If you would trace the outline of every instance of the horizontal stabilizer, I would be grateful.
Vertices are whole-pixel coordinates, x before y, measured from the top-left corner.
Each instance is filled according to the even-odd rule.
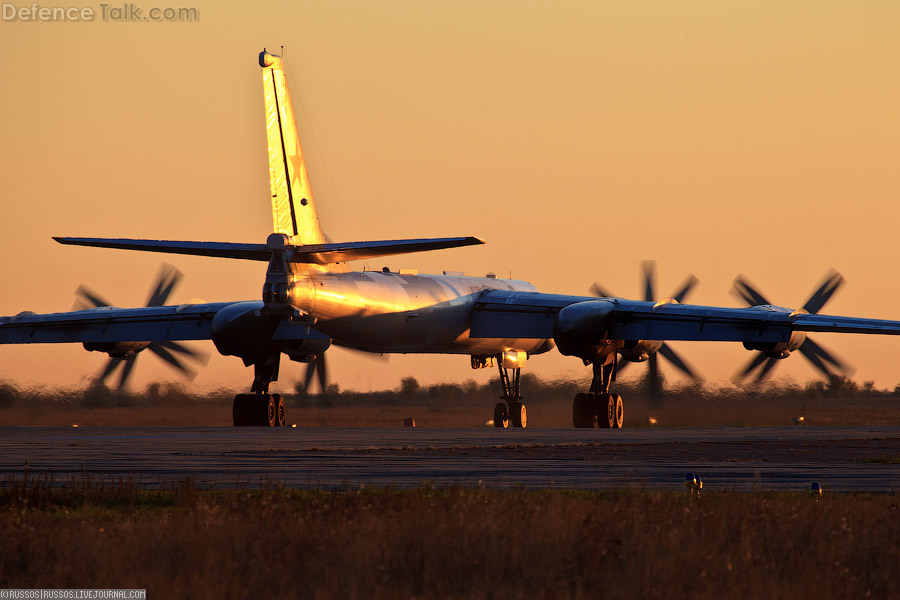
[[[393,255],[459,247],[485,243],[481,239],[474,237],[456,237],[452,238],[434,238],[314,244],[287,247],[290,262],[325,264]],[[266,261],[270,259],[273,251],[265,244],[127,239],[53,237],[53,239],[62,244],[180,254],[236,259]]]
[[[327,264],[352,260],[359,260],[383,256],[412,253],[482,244],[485,242],[477,237],[456,237],[454,238],[434,238],[336,243],[329,243],[313,245],[295,246],[292,262]]]

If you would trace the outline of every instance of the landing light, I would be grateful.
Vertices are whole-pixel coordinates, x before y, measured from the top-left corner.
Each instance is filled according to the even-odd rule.
[[[809,491],[810,495],[819,496],[823,495],[823,488],[819,482],[812,482],[810,486]]]
[[[689,493],[695,493],[699,496],[701,490],[703,486],[703,483],[699,475],[692,472],[688,472],[685,476],[684,481],[684,486],[688,489]]]
[[[511,350],[505,350],[502,355],[502,366],[505,368],[519,368],[523,366],[527,359],[527,353],[523,351]]]

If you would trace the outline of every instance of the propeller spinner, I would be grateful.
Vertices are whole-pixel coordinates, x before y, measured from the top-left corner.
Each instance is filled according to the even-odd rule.
[[[816,369],[828,377],[838,375],[851,376],[854,369],[808,337],[797,349]],[[802,310],[810,314],[817,314],[845,282],[843,276],[836,271],[832,270],[803,306]],[[783,356],[772,356],[761,352],[753,359],[733,378],[737,381],[742,381],[758,370],[753,383],[758,383],[765,379]],[[771,305],[768,299],[755,288],[742,274],[734,280],[733,292],[749,306]]]
[[[122,368],[117,389],[123,389],[127,383],[134,368],[139,351],[147,349],[169,364],[183,375],[193,380],[197,373],[184,362],[177,354],[204,365],[208,363],[209,357],[207,353],[194,350],[174,341],[157,341],[147,343],[116,344],[115,350],[110,353],[110,358],[98,377],[98,381],[105,382],[121,364]],[[174,289],[182,278],[182,273],[170,264],[163,264],[158,280],[147,301],[146,306],[151,307],[163,306]],[[76,291],[75,309],[80,310],[113,306],[108,302],[82,284]]]

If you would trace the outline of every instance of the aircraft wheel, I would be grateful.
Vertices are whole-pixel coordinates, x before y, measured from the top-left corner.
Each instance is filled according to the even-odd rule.
[[[252,425],[254,421],[253,417],[251,402],[253,395],[239,394],[235,396],[233,404],[233,426],[243,426]]]
[[[494,427],[499,428],[507,428],[509,425],[509,413],[506,404],[501,402],[496,404],[494,410]]]
[[[593,403],[594,399],[593,395],[588,393],[578,393],[573,400],[573,425],[577,428],[592,428],[594,425]]]
[[[525,405],[522,403],[516,403],[515,407],[512,410],[510,417],[513,427],[524,428],[527,426],[527,413]]]
[[[271,427],[276,426],[277,418],[277,413],[274,398],[268,394],[263,394],[258,396],[256,405],[258,418],[258,425]]]
[[[612,411],[610,419],[610,428],[620,429],[623,427],[624,417],[624,403],[621,396],[618,394],[610,394],[610,410]]]
[[[286,421],[286,411],[284,399],[280,394],[273,394],[272,396],[275,408],[275,421],[274,426],[284,426]]]
[[[600,428],[612,428],[615,414],[615,408],[616,404],[612,394],[608,393],[598,395],[596,404],[597,414],[597,426]]]

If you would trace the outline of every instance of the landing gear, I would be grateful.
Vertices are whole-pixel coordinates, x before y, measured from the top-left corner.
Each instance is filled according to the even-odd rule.
[[[239,394],[235,396],[233,404],[233,422],[234,426],[255,425],[255,420],[253,417],[253,407],[255,396],[251,394]]]
[[[280,394],[273,394],[272,396],[275,406],[275,426],[284,426],[286,421],[286,411],[284,399]]]
[[[286,418],[286,412],[284,398],[279,394],[269,394],[268,389],[270,382],[277,379],[279,367],[279,354],[267,356],[264,360],[254,363],[255,377],[251,390],[252,394],[239,394],[234,398],[233,409],[233,426],[284,426]]]
[[[608,407],[609,427],[611,428],[620,429],[623,427],[624,419],[624,403],[621,396],[618,394],[614,393],[609,395]]]
[[[527,427],[527,413],[525,405],[520,401],[524,398],[520,395],[520,375],[521,367],[504,367],[502,357],[499,357],[498,364],[501,384],[503,392],[500,403],[495,406],[494,413],[494,426],[500,428],[512,427],[523,428]]]
[[[623,427],[624,417],[624,405],[621,395],[609,392],[610,383],[614,380],[616,365],[616,353],[613,351],[602,360],[593,361],[593,378],[589,393],[578,393],[573,400],[573,423],[576,428],[590,428],[594,427],[619,429]]]
[[[522,403],[517,403],[516,410],[514,414],[512,419],[515,427],[519,427],[524,428],[527,426],[527,413],[525,405]]]
[[[575,396],[573,403],[573,423],[575,428],[591,428],[595,426],[596,417],[595,402],[594,394],[580,393]]]
[[[509,425],[509,411],[507,405],[502,402],[495,404],[494,413],[494,420],[493,418],[494,427],[499,428],[507,428]]]
[[[239,394],[234,398],[233,409],[233,426],[283,426],[285,422],[285,405],[283,397],[279,394]]]

